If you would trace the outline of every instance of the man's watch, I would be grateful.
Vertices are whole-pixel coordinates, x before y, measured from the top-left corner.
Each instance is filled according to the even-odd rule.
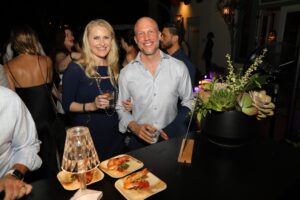
[[[16,169],[11,169],[13,170],[9,170],[6,174],[6,175],[9,174],[10,174],[18,179],[22,181],[24,180],[24,174],[18,170]]]

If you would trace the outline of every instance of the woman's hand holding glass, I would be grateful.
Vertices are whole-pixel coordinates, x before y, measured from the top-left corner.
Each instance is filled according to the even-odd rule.
[[[104,109],[109,108],[109,94],[107,93],[104,94],[96,96],[95,100],[95,104],[97,109]]]

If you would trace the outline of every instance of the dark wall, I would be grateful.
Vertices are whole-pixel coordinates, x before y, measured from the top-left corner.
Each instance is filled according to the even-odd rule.
[[[15,1],[6,0],[1,7],[0,18],[0,24],[1,28],[0,35],[0,42],[1,46],[8,39],[10,30],[14,25],[26,23],[33,27],[39,34],[42,40],[46,37],[48,37],[49,31],[49,24],[50,20],[54,26],[58,26],[62,24],[67,24],[76,29],[85,26],[91,19],[102,18],[108,21],[112,24],[132,24],[140,17],[148,14],[148,0],[134,0],[120,1],[118,0],[114,1],[110,0],[100,1],[91,0],[79,1],[55,0],[37,1],[38,0]]]

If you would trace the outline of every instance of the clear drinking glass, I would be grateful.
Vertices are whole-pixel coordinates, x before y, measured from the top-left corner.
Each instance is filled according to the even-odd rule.
[[[157,142],[159,138],[160,132],[161,131],[157,130],[156,131],[152,133],[152,144],[154,143],[158,143]]]
[[[109,91],[107,92],[108,94],[109,108],[114,109],[115,107],[115,92],[113,91]]]

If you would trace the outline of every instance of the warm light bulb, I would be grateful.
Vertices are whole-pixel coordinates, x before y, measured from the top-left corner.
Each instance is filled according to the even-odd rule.
[[[229,15],[231,12],[231,10],[229,6],[225,6],[224,8],[223,6],[223,15]]]

